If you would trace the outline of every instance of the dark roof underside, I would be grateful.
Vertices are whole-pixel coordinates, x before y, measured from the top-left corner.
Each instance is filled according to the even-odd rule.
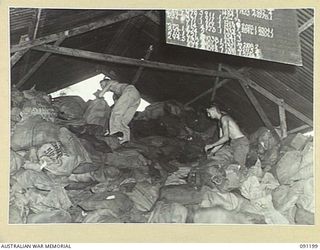
[[[277,97],[282,98],[289,105],[309,118],[313,120],[313,37],[314,29],[313,25],[300,34],[303,63],[302,67],[226,55],[165,44],[163,11],[152,11],[153,18],[143,15],[89,32],[66,39],[60,46],[136,58],[144,57],[150,44],[155,45],[150,60],[194,67],[210,69],[218,69],[218,63],[227,64],[237,69],[244,67],[251,68],[244,74]],[[51,55],[45,63],[22,85],[21,89],[27,89],[36,84],[38,90],[50,92],[63,88],[95,75],[101,72],[110,72],[121,81],[130,82],[137,71],[137,67],[118,64],[104,63],[60,55]],[[213,86],[216,78],[152,69],[145,69],[136,85],[146,100],[153,102],[174,99],[182,103],[186,103],[201,93]],[[70,29],[113,15],[125,12],[125,10],[86,10],[42,9],[38,25],[36,37],[41,37]],[[225,110],[229,111],[247,132],[251,132],[263,125],[257,113],[237,81],[233,80],[224,85],[217,91],[216,100]],[[32,38],[38,14],[38,9],[15,8],[10,10],[10,39],[11,45],[18,44],[21,36],[28,34]],[[16,84],[40,58],[44,54],[30,49],[11,70],[11,84]],[[260,94],[253,91],[274,126],[279,125],[278,107]],[[298,9],[297,14],[299,26],[301,26],[313,17],[313,9]],[[289,130],[304,125],[302,121],[287,112],[287,122]],[[196,108],[207,106],[211,95],[207,95],[191,105]]]

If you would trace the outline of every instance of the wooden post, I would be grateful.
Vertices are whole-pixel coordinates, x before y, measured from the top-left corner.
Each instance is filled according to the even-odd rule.
[[[141,75],[144,68],[143,66],[140,66],[137,71],[133,79],[131,84],[134,85],[136,84]],[[140,60],[148,60],[150,57],[153,50],[153,45],[150,45],[144,58]]]
[[[37,36],[39,26],[41,15],[42,9],[38,8],[40,9],[37,9],[36,18],[34,22],[34,26],[33,24],[34,28],[32,30],[32,39],[35,40]]]
[[[282,139],[287,137],[287,131],[286,116],[284,106],[284,101],[285,100],[281,99],[282,105],[278,105],[279,109],[280,126],[281,132],[281,137]]]
[[[257,112],[261,119],[268,129],[273,130],[274,130],[274,128],[271,122],[264,111],[262,107],[249,87],[244,81],[240,80],[240,84],[244,91],[248,97],[253,106]]]
[[[38,8],[40,9],[35,9],[35,15],[34,19],[29,27],[29,34],[28,34],[31,39],[34,40],[36,39],[39,27],[41,17],[42,9]],[[31,53],[27,53],[25,57],[24,64],[21,68],[19,74],[19,78],[20,78],[26,75],[28,71],[28,69],[30,65]],[[16,85],[18,86],[18,82]],[[29,50],[30,49],[26,50],[29,51]]]
[[[47,52],[69,56],[94,60],[122,64],[136,66],[142,66],[147,68],[151,68],[170,71],[187,73],[190,74],[210,76],[218,76],[226,78],[238,78],[232,74],[225,72],[214,70],[184,66],[177,65],[165,63],[157,62],[146,60],[142,60],[125,57],[99,53],[82,50],[56,46],[52,45],[43,45],[41,46],[35,47],[32,49],[40,51]]]
[[[10,49],[12,54],[13,53],[41,45],[56,41],[61,38],[66,38],[78,35],[95,30],[96,29],[107,26],[111,24],[117,23],[136,16],[142,15],[146,13],[145,11],[129,11],[124,13],[113,16],[110,16],[98,21],[94,22],[84,25],[68,30],[54,34],[49,35],[44,37],[41,37],[31,41],[22,42],[16,45],[12,45]]]
[[[217,76],[215,80],[214,87],[213,85],[211,97],[210,100],[210,102],[213,102],[215,97],[216,92],[219,86],[218,85],[219,81],[219,77]],[[222,67],[221,63],[219,63],[218,67],[218,71],[221,71]]]

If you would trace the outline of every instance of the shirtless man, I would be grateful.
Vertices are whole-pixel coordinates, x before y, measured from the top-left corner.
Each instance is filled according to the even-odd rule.
[[[221,148],[230,140],[231,140],[230,144],[234,154],[234,158],[235,162],[239,164],[242,168],[245,167],[246,157],[249,151],[249,142],[245,135],[241,131],[239,127],[236,123],[230,116],[223,112],[221,112],[219,108],[215,106],[210,106],[212,107],[207,108],[207,113],[210,118],[219,120],[219,129],[220,139],[213,144],[209,144],[204,147],[206,152],[210,151],[210,154],[214,154]]]

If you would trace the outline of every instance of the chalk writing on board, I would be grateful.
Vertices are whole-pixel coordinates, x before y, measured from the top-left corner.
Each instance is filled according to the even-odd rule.
[[[224,9],[220,10],[166,10],[166,38],[168,43],[175,44],[205,50],[240,56],[302,65],[300,46],[297,28],[296,18],[294,10],[262,9]]]

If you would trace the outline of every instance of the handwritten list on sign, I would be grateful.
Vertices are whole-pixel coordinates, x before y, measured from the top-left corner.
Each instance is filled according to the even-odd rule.
[[[225,9],[221,10],[166,10],[166,35],[167,43],[205,50],[227,54],[291,64],[298,65],[302,65],[301,52],[295,10],[273,9]]]

